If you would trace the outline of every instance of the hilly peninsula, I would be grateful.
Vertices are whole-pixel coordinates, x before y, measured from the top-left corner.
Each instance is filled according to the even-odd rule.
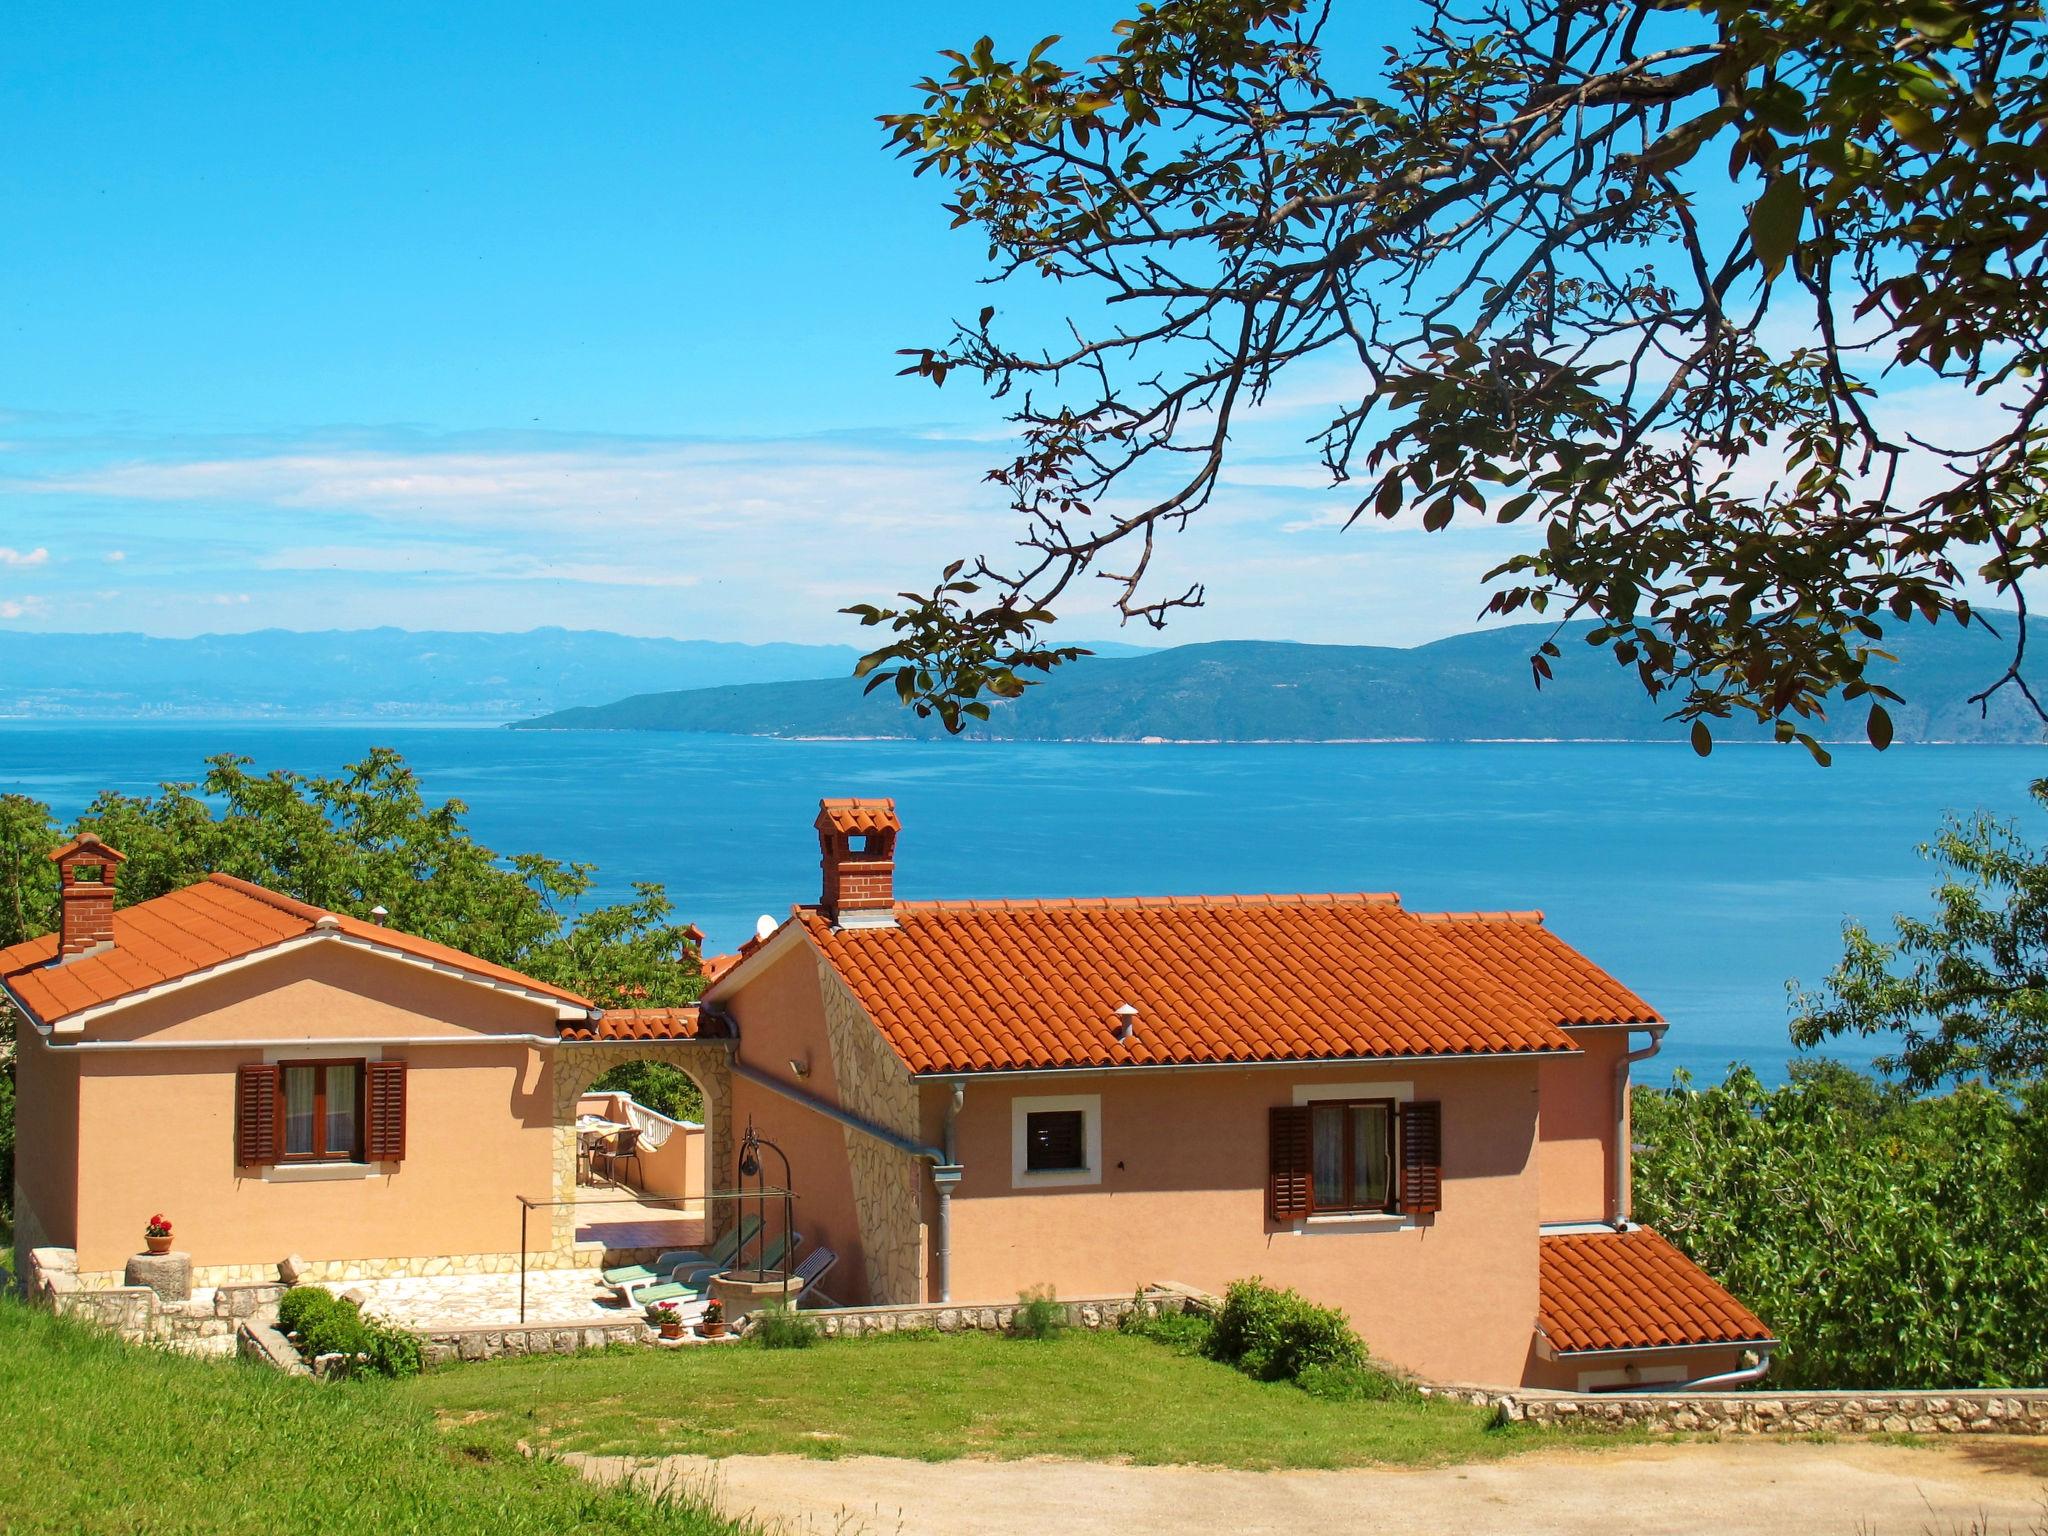
[[[1645,698],[1634,672],[1583,643],[1588,624],[1567,627],[1554,682],[1533,688],[1527,656],[1551,626],[1523,625],[1464,634],[1409,648],[1235,641],[1192,644],[1135,655],[1092,657],[1070,664],[966,734],[987,740],[1281,742],[1396,740],[1681,740],[1689,727],[1664,719],[1667,707]],[[565,709],[519,722],[517,728],[698,732],[791,738],[931,738],[944,732],[898,705],[889,687],[864,696],[862,681],[845,676],[641,693],[608,704]],[[2004,670],[2010,642],[1982,629],[1906,625],[1886,643],[1900,658],[1884,679],[1907,698],[1891,710],[1899,742],[2041,743],[2043,730],[2013,689],[2003,690],[1986,713],[1968,699]],[[1831,740],[1862,740],[1864,708],[1845,704],[1817,734]],[[1762,731],[1731,720],[1716,726],[1718,740],[1761,737]],[[1991,623],[2009,637],[2011,615],[1990,614]]]

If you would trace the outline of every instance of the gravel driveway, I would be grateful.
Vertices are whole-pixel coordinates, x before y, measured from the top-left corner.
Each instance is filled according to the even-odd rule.
[[[922,1462],[873,1457],[826,1461],[794,1457],[672,1458],[653,1465],[616,1458],[570,1457],[591,1478],[669,1481],[715,1493],[723,1508],[815,1536],[1160,1536],[1217,1531],[1295,1536],[1312,1529],[1450,1536],[1463,1532],[1511,1533],[1515,1536],[1808,1533],[1848,1536],[1953,1536],[1976,1529],[1992,1536],[2048,1536],[2048,1441],[1983,1438],[1917,1447],[1868,1443],[1674,1443],[1527,1454],[1495,1462],[1434,1469],[1252,1472],[1043,1460]]]

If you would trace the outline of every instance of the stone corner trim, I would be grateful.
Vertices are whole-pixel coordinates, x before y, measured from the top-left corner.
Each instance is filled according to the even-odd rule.
[[[1496,1421],[1642,1428],[1654,1433],[1770,1434],[2048,1434],[2048,1389],[1777,1392],[1773,1391],[1613,1394],[1447,1385],[1424,1388],[1431,1395],[1493,1409]]]

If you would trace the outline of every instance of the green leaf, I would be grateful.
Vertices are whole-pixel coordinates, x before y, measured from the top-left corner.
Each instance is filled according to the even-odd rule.
[[[1750,209],[1749,221],[1752,240],[1767,277],[1776,277],[1798,244],[1805,207],[1803,189],[1795,176],[1781,175],[1772,179]]]
[[[1867,735],[1873,747],[1881,752],[1891,744],[1893,737],[1893,725],[1888,713],[1881,704],[1873,703],[1870,708],[1866,724]]]
[[[1704,720],[1695,719],[1691,728],[1690,739],[1693,750],[1703,758],[1709,756],[1713,746],[1712,735]]]

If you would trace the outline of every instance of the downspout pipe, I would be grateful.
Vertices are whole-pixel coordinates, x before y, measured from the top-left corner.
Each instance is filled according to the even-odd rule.
[[[955,1119],[964,1094],[964,1082],[955,1082],[947,1113],[945,1147],[936,1147],[918,1142],[809,1093],[743,1061],[736,1037],[728,1055],[733,1074],[837,1123],[868,1136],[931,1165],[938,1204],[935,1265],[941,1301],[950,1301],[950,1197],[952,1185],[958,1182],[961,1169],[952,1161]]]
[[[1647,1044],[1622,1056],[1615,1066],[1615,1142],[1609,1224],[1617,1230],[1625,1229],[1629,1218],[1631,1186],[1630,1166],[1631,1144],[1629,1096],[1632,1065],[1658,1055],[1668,1025],[1662,1021],[1644,1026],[1650,1036]]]
[[[1754,1365],[1687,1381],[1649,1384],[1634,1387],[1628,1390],[1635,1393],[1662,1394],[1728,1389],[1749,1385],[1761,1380],[1769,1370],[1772,1356],[1770,1350],[1763,1350]]]

